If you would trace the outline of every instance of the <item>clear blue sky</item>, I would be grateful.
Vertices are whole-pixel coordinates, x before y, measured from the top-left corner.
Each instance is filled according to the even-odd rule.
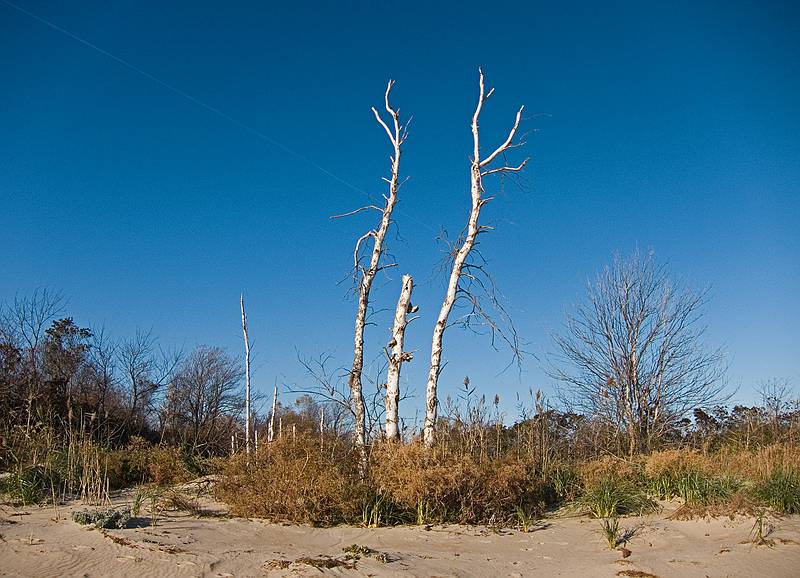
[[[373,302],[392,308],[399,290],[399,272],[414,274],[422,318],[409,328],[408,340],[418,357],[404,368],[404,385],[417,394],[423,389],[430,335],[443,292],[436,232],[442,226],[454,235],[463,225],[468,205],[469,117],[474,107],[479,64],[497,91],[485,110],[482,129],[486,146],[503,138],[518,104],[526,104],[530,163],[522,190],[509,185],[485,213],[497,230],[484,238],[482,247],[528,348],[540,356],[551,348],[549,335],[561,325],[565,311],[585,294],[585,284],[616,252],[651,247],[675,274],[698,286],[711,284],[707,341],[729,351],[729,379],[747,401],[757,381],[777,376],[800,384],[800,13],[789,2],[476,3],[350,3],[63,2],[15,0],[16,4],[229,116],[232,122],[0,0],[0,300],[47,285],[70,297],[69,311],[81,325],[105,326],[118,337],[149,327],[168,345],[218,344],[241,351],[237,296],[245,291],[257,357],[256,385],[270,390],[273,381],[302,382],[294,348],[311,355],[329,350],[341,366],[349,363],[355,305],[340,282],[350,265],[353,244],[370,220],[332,221],[328,217],[362,205],[366,197],[355,189],[381,194],[390,148],[368,109],[380,103],[387,78],[396,78],[395,102],[413,119],[401,170],[408,178],[397,219],[402,238],[390,242],[401,267],[378,283]],[[457,389],[465,374],[486,395],[499,393],[511,413],[516,391],[552,386],[534,357],[527,360],[522,374],[498,374],[508,361],[508,352],[493,353],[486,340],[452,330],[446,337],[447,367],[441,381],[444,395]],[[367,334],[370,361],[387,339],[390,315],[384,312]],[[312,161],[308,163],[240,126],[262,133]],[[424,405],[419,397],[406,403],[405,415]]]

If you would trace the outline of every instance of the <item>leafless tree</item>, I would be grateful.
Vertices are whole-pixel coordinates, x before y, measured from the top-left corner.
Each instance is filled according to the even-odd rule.
[[[397,202],[397,195],[400,185],[399,178],[401,147],[407,136],[406,127],[402,126],[399,119],[399,110],[392,107],[390,103],[390,94],[394,81],[390,80],[385,91],[384,106],[391,119],[391,129],[376,108],[371,108],[377,121],[387,134],[393,149],[391,160],[390,178],[383,178],[388,184],[388,191],[384,196],[384,206],[368,205],[342,215],[337,215],[336,218],[353,215],[363,211],[376,210],[381,216],[377,227],[368,231],[357,240],[353,256],[354,274],[358,282],[358,307],[355,322],[353,363],[349,373],[350,401],[353,407],[355,444],[361,455],[361,466],[364,471],[367,463],[366,448],[366,416],[363,392],[362,376],[364,359],[364,334],[372,284],[379,271],[390,266],[382,263],[385,251],[384,243],[387,232],[392,221],[392,213]],[[372,239],[372,250],[368,252],[363,245]]]
[[[118,364],[128,399],[128,421],[141,428],[153,407],[154,395],[171,380],[183,356],[179,351],[169,351],[158,346],[156,337],[149,331],[137,330],[133,338],[122,341],[116,351]]]
[[[250,352],[250,342],[247,327],[244,298],[242,293],[240,299],[241,315],[243,336],[245,348],[245,421],[246,453],[250,454],[251,426],[251,397],[250,369],[251,365]]]
[[[787,416],[794,400],[792,399],[793,389],[788,379],[781,379],[773,378],[758,384],[757,390],[761,398],[761,403],[767,415],[769,421],[770,433],[774,442],[779,441],[782,423],[783,419]]]
[[[23,385],[27,409],[26,432],[30,432],[32,421],[34,404],[42,392],[42,385],[41,349],[46,337],[46,331],[50,324],[62,314],[65,306],[65,299],[60,293],[44,288],[37,289],[29,296],[24,297],[16,296],[11,304],[5,305],[0,309],[0,329],[4,334],[4,342],[16,345],[22,354],[21,365],[24,369],[25,381]]]
[[[410,303],[413,289],[413,280],[411,275],[403,275],[401,293],[396,308],[392,331],[392,336],[387,348],[388,367],[385,402],[386,413],[385,422],[385,428],[386,438],[390,440],[400,440],[399,422],[400,376],[402,364],[407,361],[411,361],[413,353],[404,351],[404,339],[406,326],[412,319],[407,318],[408,313],[416,312],[418,308]]]
[[[507,151],[524,143],[515,141],[524,106],[519,108],[512,127],[505,141],[486,157],[481,156],[479,120],[484,104],[493,93],[493,89],[486,91],[483,71],[479,69],[479,99],[472,118],[473,153],[470,165],[471,197],[472,201],[467,226],[450,255],[452,259],[446,292],[433,333],[430,365],[426,389],[426,412],[423,434],[424,444],[429,447],[434,444],[438,405],[437,388],[442,366],[443,338],[453,307],[459,298],[467,299],[472,309],[461,322],[468,324],[477,318],[486,323],[493,337],[498,333],[499,327],[476,297],[473,289],[478,288],[488,289],[493,304],[498,305],[491,280],[485,274],[482,263],[470,262],[479,234],[492,229],[480,223],[481,210],[493,197],[484,195],[483,178],[492,175],[520,172],[527,163],[527,158],[514,167],[506,164],[492,168],[491,164],[499,158],[504,158]],[[511,345],[515,355],[520,354],[515,331],[509,335],[499,334]]]
[[[721,350],[708,350],[702,343],[705,327],[702,322],[708,291],[694,291],[671,281],[664,266],[657,265],[652,252],[642,256],[637,249],[628,260],[617,256],[588,289],[588,301],[567,317],[565,333],[554,337],[557,352],[551,359],[550,375],[559,380],[562,385],[561,397],[568,405],[613,427],[619,439],[627,441],[627,453],[632,456],[637,450],[649,450],[660,436],[693,409],[721,402],[724,386],[724,356]]]
[[[242,370],[239,363],[219,347],[200,347],[195,349],[180,365],[171,384],[170,401],[174,406],[170,413],[175,417],[177,434],[181,436],[183,442],[191,446],[195,451],[220,450],[225,445],[232,426],[241,414],[244,404],[240,391],[242,375]]]

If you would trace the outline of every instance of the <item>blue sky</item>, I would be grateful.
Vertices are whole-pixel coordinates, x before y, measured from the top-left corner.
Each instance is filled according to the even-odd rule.
[[[729,352],[729,380],[746,402],[759,381],[778,376],[800,384],[800,20],[797,6],[775,2],[575,3],[337,3],[55,2],[16,0],[16,5],[172,86],[190,99],[0,0],[0,194],[1,300],[45,286],[64,291],[76,321],[124,336],[151,327],[165,345],[215,344],[241,351],[237,296],[244,290],[257,354],[255,385],[269,390],[274,380],[293,384],[304,379],[295,355],[331,352],[339,366],[350,363],[354,304],[339,281],[347,274],[354,241],[370,224],[369,217],[333,222],[328,217],[357,207],[382,192],[389,147],[369,108],[381,101],[387,78],[395,78],[394,102],[413,120],[403,159],[399,233],[390,243],[401,267],[377,282],[374,303],[391,309],[398,294],[400,272],[413,273],[421,316],[409,329],[408,344],[418,355],[404,370],[404,386],[413,393],[422,392],[431,331],[443,292],[437,231],[458,234],[468,211],[469,119],[475,103],[478,65],[496,91],[481,120],[485,146],[503,139],[518,105],[525,104],[530,164],[521,188],[507,184],[485,214],[497,230],[483,238],[482,247],[528,349],[543,358],[567,311],[584,296],[586,283],[615,253],[651,247],[673,273],[695,286],[711,285],[707,341]],[[552,386],[532,355],[520,374],[502,371],[509,353],[491,351],[486,339],[452,330],[446,337],[447,366],[441,381],[443,396],[456,390],[466,374],[487,397],[499,392],[505,409],[513,414],[515,392]],[[368,332],[368,360],[378,359],[391,320],[387,311]],[[420,397],[406,402],[406,416],[423,407]]]

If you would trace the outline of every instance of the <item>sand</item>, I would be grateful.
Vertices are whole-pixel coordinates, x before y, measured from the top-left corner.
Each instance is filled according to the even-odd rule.
[[[621,519],[621,527],[635,532],[627,545],[629,556],[610,550],[601,534],[599,521],[585,518],[559,517],[546,519],[529,532],[461,526],[406,527],[369,529],[348,527],[316,528],[221,516],[198,517],[182,512],[166,512],[155,527],[149,527],[149,519],[135,519],[136,527],[119,530],[100,530],[76,524],[69,515],[84,506],[77,502],[57,508],[0,508],[0,576],[50,577],[83,576],[143,577],[320,576],[521,577],[525,576],[658,577],[800,577],[800,517],[771,518],[769,522],[771,546],[753,546],[749,536],[754,520],[743,517],[681,521],[669,519],[670,508],[648,517]],[[353,544],[369,547],[377,553],[357,560],[345,560],[343,549]],[[131,495],[116,498],[115,503],[124,503]]]

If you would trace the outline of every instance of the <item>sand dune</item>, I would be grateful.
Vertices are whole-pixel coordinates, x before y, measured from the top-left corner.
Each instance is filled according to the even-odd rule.
[[[78,525],[70,519],[71,512],[83,507],[78,503],[58,508],[58,519],[53,508],[13,508],[5,505],[0,513],[0,576],[51,577],[74,576],[155,577],[304,576],[418,576],[423,577],[552,576],[713,577],[800,576],[800,516],[770,520],[772,547],[752,545],[749,536],[753,521],[747,518],[680,521],[667,519],[668,510],[650,517],[622,519],[623,528],[636,530],[627,546],[631,553],[625,559],[619,551],[610,551],[599,531],[599,521],[582,518],[547,518],[532,533],[460,526],[407,527],[370,529],[343,527],[325,529],[267,523],[263,521],[222,517],[194,517],[185,513],[167,513],[153,529],[144,518],[134,527],[121,530],[100,530]],[[376,552],[357,560],[346,560],[343,549],[353,544],[368,547]]]

